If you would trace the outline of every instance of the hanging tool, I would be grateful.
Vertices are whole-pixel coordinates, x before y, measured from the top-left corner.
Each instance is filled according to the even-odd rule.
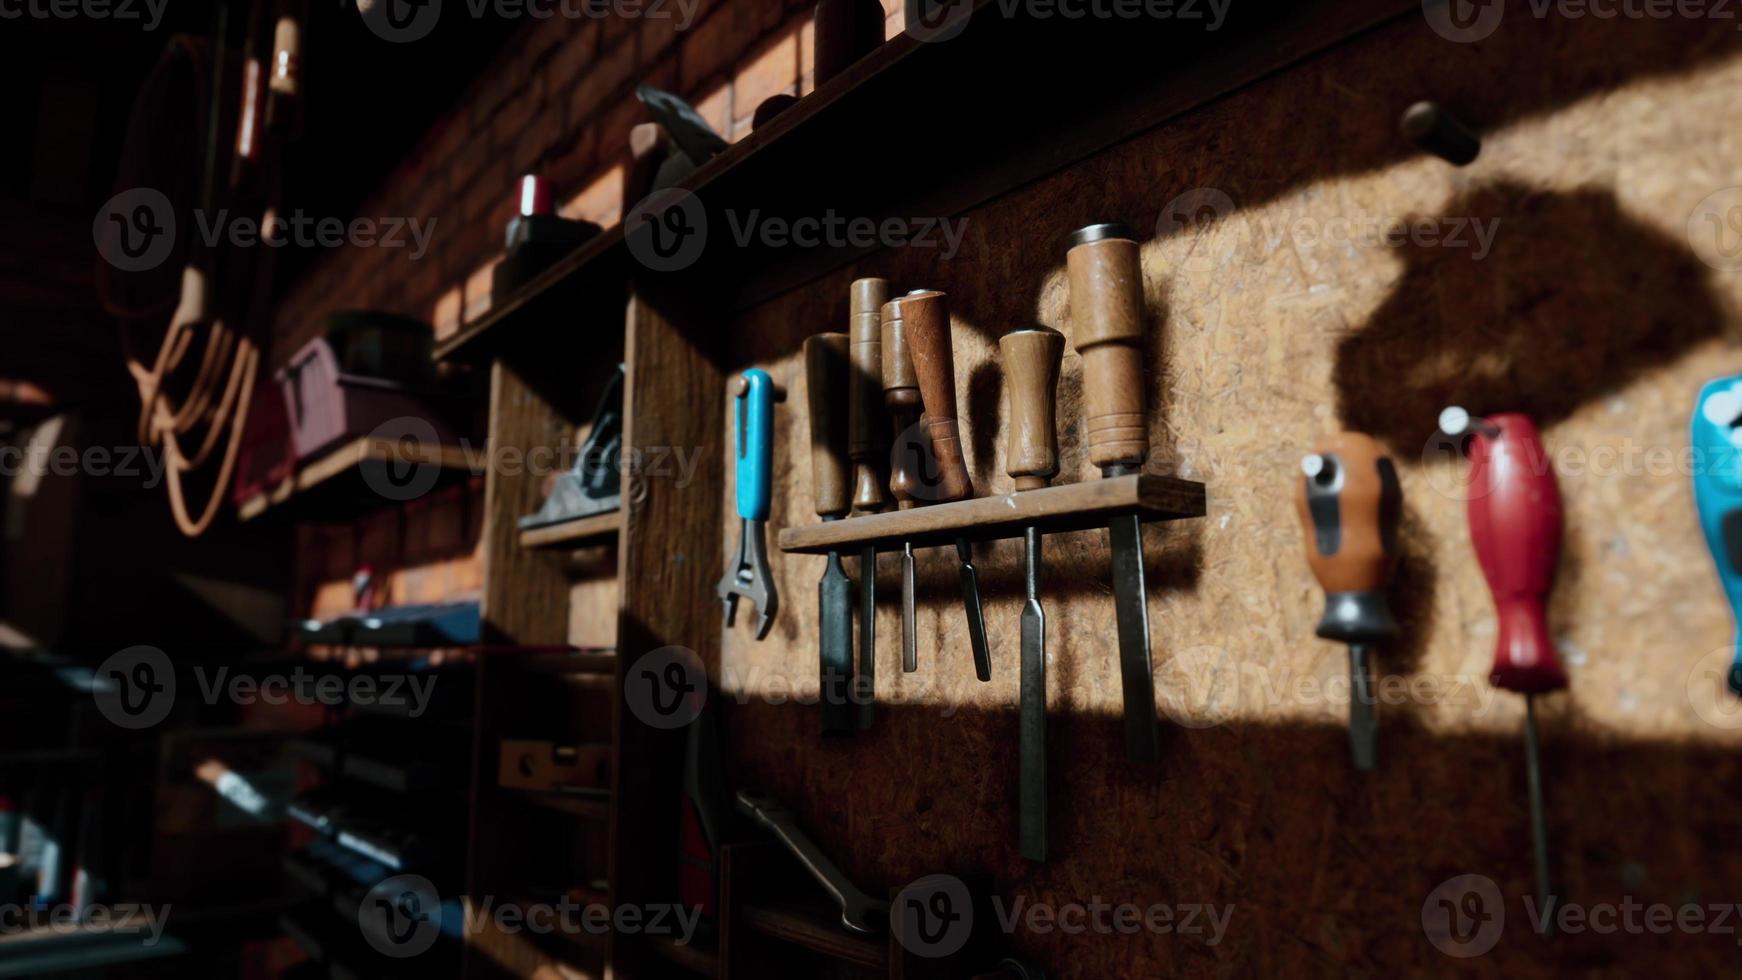
[[[1006,467],[1018,492],[1044,488],[1059,471],[1055,415],[1058,380],[1065,341],[1061,332],[1039,326],[1016,330],[1002,337],[999,342],[1010,401],[1010,425]],[[1037,527],[1025,527],[1025,602],[1021,616],[1020,704],[1019,717],[1019,839],[1023,857],[1033,861],[1045,861],[1047,848],[1047,814],[1045,618],[1038,598],[1043,539]]]
[[[891,452],[890,492],[902,510],[916,505],[915,497],[924,449],[918,437],[918,421],[921,403],[920,389],[899,317],[899,308],[891,301],[880,310],[882,380],[885,402],[893,423],[897,441]],[[914,556],[911,541],[904,541],[902,556],[901,610],[903,671],[917,671],[917,653]]]
[[[839,520],[850,511],[846,407],[840,403],[841,394],[847,391],[849,336],[843,333],[829,332],[808,337],[804,344],[810,424],[810,442],[815,510],[824,521]],[[839,551],[831,549],[819,588],[820,668],[820,696],[824,735],[848,735],[857,729],[857,711],[852,700],[852,584],[843,570]]]
[[[848,384],[848,452],[856,467],[852,507],[865,515],[885,510],[889,502],[878,464],[884,450],[881,404],[882,375],[881,308],[888,298],[889,282],[879,278],[861,278],[850,286],[851,367]],[[875,715],[876,549],[874,545],[861,548],[859,565],[860,589],[859,676],[855,693],[859,700],[859,727],[869,729]]]
[[[1371,771],[1375,766],[1377,733],[1367,660],[1373,645],[1393,640],[1399,631],[1383,590],[1397,558],[1396,527],[1401,513],[1401,489],[1394,463],[1372,437],[1361,433],[1341,432],[1324,438],[1302,462],[1296,505],[1306,533],[1309,566],[1326,593],[1326,605],[1316,635],[1348,644],[1350,659],[1350,740],[1354,766],[1358,771]]]
[[[1547,629],[1546,599],[1553,582],[1561,546],[1562,506],[1551,464],[1530,417],[1512,412],[1479,420],[1455,405],[1440,413],[1440,430],[1454,438],[1468,437],[1470,465],[1467,510],[1471,539],[1493,596],[1498,627],[1495,658],[1489,683],[1525,695],[1527,775],[1537,895],[1545,935],[1552,921],[1551,888],[1534,703],[1535,695],[1565,688],[1568,682]]]
[[[929,441],[937,481],[926,488],[926,498],[934,502],[950,502],[973,497],[974,490],[963,453],[958,417],[950,322],[945,293],[932,290],[916,290],[893,302],[904,333],[920,387],[925,412],[921,424]],[[990,659],[975,567],[968,538],[958,535],[955,545],[960,565],[960,584],[976,673],[980,682],[990,681]]]
[[[1742,455],[1737,452],[1742,443],[1742,376],[1732,376],[1711,381],[1701,390],[1692,422],[1691,442],[1698,465],[1694,471],[1694,491],[1703,531],[1735,618],[1742,609]],[[1736,654],[1727,675],[1729,691],[1742,696],[1742,634],[1736,640]]]
[[[1090,457],[1107,478],[1139,472],[1148,454],[1143,345],[1144,311],[1139,250],[1134,234],[1122,224],[1095,224],[1074,232],[1067,257],[1072,339],[1083,361],[1084,418]],[[1145,575],[1139,518],[1135,514],[1116,517],[1108,523],[1124,702],[1124,720],[1127,757],[1131,762],[1148,763],[1157,759],[1156,707],[1149,646]]]
[[[736,795],[736,806],[740,812],[774,835],[812,877],[840,906],[842,924],[851,931],[875,935],[886,927],[888,920],[888,902],[872,897],[854,884],[798,825],[795,815],[776,799],[748,790],[740,790]]]
[[[735,383],[736,481],[736,505],[742,522],[738,558],[719,583],[717,591],[724,604],[726,626],[733,626],[738,598],[747,598],[760,612],[756,635],[759,641],[767,635],[778,607],[778,595],[768,565],[765,536],[766,521],[769,515],[772,472],[772,440],[773,404],[782,398],[767,371],[749,368]]]

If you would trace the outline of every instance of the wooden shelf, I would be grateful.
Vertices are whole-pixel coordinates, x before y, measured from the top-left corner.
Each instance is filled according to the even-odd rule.
[[[593,305],[621,295],[630,277],[692,293],[705,288],[711,314],[730,314],[791,291],[878,249],[876,242],[826,241],[817,247],[784,247],[756,237],[737,244],[730,230],[752,211],[771,221],[958,215],[1153,127],[1388,19],[1418,14],[1407,0],[1348,0],[1294,4],[1285,9],[1233,5],[1216,31],[1208,32],[1191,19],[1123,18],[1072,21],[1066,43],[1058,19],[1021,14],[1007,17],[988,0],[974,0],[976,12],[946,44],[899,34],[709,161],[679,185],[702,204],[706,245],[691,266],[659,273],[635,260],[621,226],[613,226],[559,261],[491,311],[436,344],[437,359],[483,360],[510,347],[542,359],[557,351],[584,349]],[[840,147],[860,145],[890,118],[900,118],[904,144],[925,147],[934,167],[889,169],[879,153],[840,153]],[[1029,244],[1063,251],[1067,225]],[[1044,119],[1047,139],[1033,139],[1034,126]],[[695,329],[719,322],[699,317]]]
[[[606,821],[610,818],[611,802],[604,790],[597,794],[580,794],[556,792],[543,792],[503,789],[502,793],[509,798],[517,799],[534,806],[600,822]]]
[[[278,485],[244,500],[238,506],[239,520],[250,520],[294,502],[299,513],[339,513],[371,499],[384,505],[395,501],[370,487],[370,469],[395,464],[438,465],[437,485],[483,473],[482,455],[454,445],[417,445],[412,448],[388,439],[366,436],[347,443],[303,466]]]
[[[1021,536],[1030,525],[1050,534],[1104,527],[1111,517],[1135,512],[1143,521],[1164,521],[1205,516],[1205,489],[1202,483],[1164,476],[1137,474],[1027,491],[783,529],[778,533],[778,546],[784,552],[816,554],[875,546],[880,551],[898,551],[906,541],[916,547],[951,544],[959,537],[980,541]]]
[[[614,676],[618,658],[614,649],[601,648],[554,652],[528,652],[515,665],[526,672],[559,675],[597,675]]]
[[[622,510],[615,510],[543,527],[519,531],[519,541],[522,548],[549,549],[578,547],[595,539],[619,534],[622,524]]]

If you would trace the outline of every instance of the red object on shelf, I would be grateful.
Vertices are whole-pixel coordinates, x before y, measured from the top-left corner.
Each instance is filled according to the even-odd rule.
[[[521,178],[519,200],[519,214],[523,216],[541,216],[553,214],[555,209],[553,188],[549,181],[537,175],[528,174]]]
[[[1468,520],[1472,542],[1494,598],[1497,621],[1496,655],[1490,679],[1493,686],[1520,693],[1539,693],[1567,687],[1567,679],[1547,627],[1546,603],[1559,559],[1563,527],[1562,505],[1551,462],[1530,417],[1510,412],[1489,417],[1471,433]]]
[[[459,440],[417,397],[398,382],[389,379],[345,373],[328,339],[319,336],[300,349],[276,376],[282,391],[296,460],[303,463],[345,440],[361,438],[381,429],[383,435],[394,438],[417,430],[443,444],[457,444]]]

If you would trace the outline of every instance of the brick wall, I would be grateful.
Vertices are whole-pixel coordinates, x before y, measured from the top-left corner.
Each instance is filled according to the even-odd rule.
[[[342,246],[323,255],[289,288],[276,314],[273,360],[277,364],[323,328],[326,313],[341,309],[374,308],[427,319],[440,338],[488,312],[491,270],[500,257],[504,225],[512,214],[515,179],[523,173],[540,172],[555,182],[563,215],[613,225],[626,206],[621,196],[631,127],[647,118],[632,89],[642,81],[688,98],[716,130],[733,142],[747,134],[755,107],[774,93],[807,94],[813,86],[812,0],[701,0],[693,24],[678,32],[676,18],[531,18],[362,207],[359,216],[436,219],[428,252],[414,261],[408,248]],[[901,0],[884,0],[887,37],[901,30]]]

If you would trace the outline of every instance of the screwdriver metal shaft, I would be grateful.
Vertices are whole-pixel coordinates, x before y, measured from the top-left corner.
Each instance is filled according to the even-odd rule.
[[[1525,742],[1527,761],[1527,780],[1532,836],[1536,890],[1541,934],[1546,936],[1553,934],[1553,914],[1546,824],[1537,730],[1534,707],[1534,694],[1526,694]]]
[[[1350,723],[1349,730],[1352,760],[1356,770],[1364,772],[1374,770],[1376,763],[1377,730],[1373,696],[1370,684],[1368,663],[1370,647],[1364,643],[1354,643],[1349,646],[1351,681]]]

